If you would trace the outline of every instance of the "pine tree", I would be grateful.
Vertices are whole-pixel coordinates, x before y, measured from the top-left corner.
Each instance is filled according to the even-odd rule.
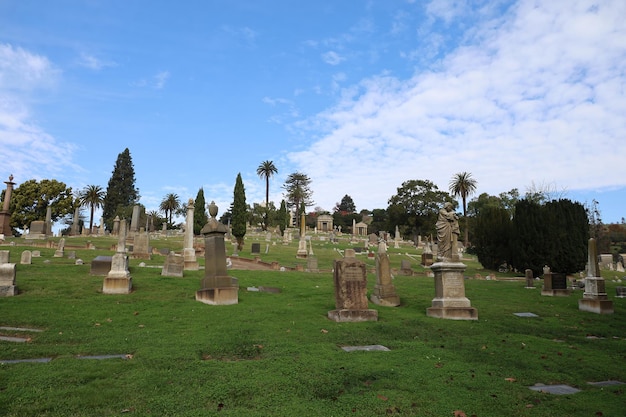
[[[284,235],[285,229],[288,227],[289,217],[287,210],[286,203],[284,199],[281,201],[281,205],[278,214],[277,219],[280,231],[281,231],[281,235],[285,236]]]
[[[234,191],[234,196],[232,208],[232,234],[236,237],[238,250],[243,249],[244,237],[246,233],[246,227],[248,216],[245,191],[240,172],[237,176]]]
[[[194,204],[194,212],[193,227],[195,235],[199,235],[201,230],[208,221],[205,198],[203,188],[200,188],[197,194]]]
[[[107,230],[112,230],[114,217],[119,213],[132,212],[132,206],[139,201],[139,191],[135,186],[135,175],[131,157],[128,147],[123,152],[118,155],[110,180],[109,180],[103,204],[103,217]]]

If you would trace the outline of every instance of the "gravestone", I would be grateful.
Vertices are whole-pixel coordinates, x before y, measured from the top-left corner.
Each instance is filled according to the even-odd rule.
[[[381,241],[379,244],[379,250],[376,256],[376,282],[373,293],[370,297],[370,300],[377,305],[394,307],[400,305],[400,299],[396,292],[396,290],[392,280],[390,263],[388,254],[386,252],[386,247],[385,243]]]
[[[553,273],[548,266],[545,266],[543,272],[543,285],[541,295],[546,296],[569,296],[572,290],[568,288],[566,275],[561,273]]]
[[[194,200],[190,198],[188,201],[184,239],[183,257],[184,259],[184,270],[199,270],[199,264],[197,260],[193,243],[194,243],[194,218],[195,204]]]
[[[32,252],[28,250],[24,250],[21,255],[20,264],[25,265],[30,265],[32,262]]]
[[[401,264],[400,271],[401,275],[407,276],[411,276],[413,275],[413,271],[411,267],[411,263],[409,260],[403,259],[405,260],[401,260]]]
[[[91,262],[90,271],[90,275],[100,276],[104,276],[108,275],[108,274],[111,269],[112,260],[112,256],[107,256],[101,255],[94,258]]]
[[[260,243],[252,243],[251,246],[251,254],[254,255],[259,255],[260,253]]]
[[[0,264],[2,264],[9,263],[10,259],[10,251],[6,250],[0,250]]]
[[[41,257],[41,252],[38,250],[33,250],[32,252],[32,256],[33,258],[36,257]]]
[[[132,290],[132,279],[128,267],[128,257],[126,254],[126,239],[127,223],[125,219],[120,221],[119,228],[117,249],[116,253],[112,256],[111,264],[111,268],[103,282],[103,294],[129,294]]]
[[[0,297],[16,296],[18,292],[15,284],[16,274],[16,264],[12,263],[2,263],[0,266]]]
[[[600,270],[597,260],[597,250],[595,238],[590,238],[588,244],[588,257],[587,276],[585,279],[585,288],[583,298],[579,300],[579,310],[591,312],[599,314],[614,314],[613,302],[609,300],[605,288],[605,280],[601,277]]]
[[[170,252],[166,258],[161,274],[162,276],[175,277],[183,277],[184,265],[184,257],[173,252]]]
[[[533,273],[531,269],[526,269],[525,272],[525,278],[526,284],[525,288],[530,289],[535,289]]]
[[[131,219],[130,230],[130,234],[131,236],[138,232],[139,223],[140,207],[139,205],[134,205],[133,207]]]
[[[134,239],[132,254],[132,259],[144,259],[148,260],[151,259],[151,250],[149,244],[150,239],[149,234],[142,226],[139,231],[135,234]]]
[[[308,272],[315,272],[315,273],[319,272],[318,264],[318,260],[316,256],[309,256],[307,260],[307,268]]]
[[[368,308],[368,302],[366,294],[367,290],[366,265],[355,257],[354,251],[346,249],[344,259],[334,260],[334,271],[333,275],[335,292],[335,301],[336,309],[328,312],[329,319],[338,322],[351,322],[374,321],[378,321],[378,314],[377,310]]]
[[[45,221],[41,221],[37,220],[38,221],[31,221],[28,232],[24,237],[27,239],[44,239],[46,236],[46,225]]]
[[[119,235],[120,225],[121,220],[120,220],[119,216],[116,216],[113,221],[113,226],[112,233],[114,236],[118,236]]]
[[[228,228],[216,219],[218,208],[213,201],[208,205],[210,217],[206,225],[202,228],[201,232],[205,238],[205,273],[204,278],[201,283],[201,289],[196,292],[196,300],[209,305],[230,305],[238,303],[238,293],[239,287],[237,278],[231,277],[227,275],[226,251],[225,250],[224,235],[228,232]]]
[[[54,254],[54,257],[62,257],[64,256],[65,238],[61,238],[59,241],[57,248]]]

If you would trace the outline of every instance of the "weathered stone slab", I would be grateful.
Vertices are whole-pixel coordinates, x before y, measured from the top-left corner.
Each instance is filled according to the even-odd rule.
[[[529,312],[522,312],[518,313],[512,313],[516,316],[521,317],[539,317],[539,316],[533,313]]]
[[[183,277],[184,265],[184,257],[173,252],[170,252],[167,257],[162,270],[161,275],[171,277]]]
[[[28,359],[8,360],[0,360],[0,364],[6,364],[27,363],[46,363],[50,362],[53,358],[37,358],[33,359]]]
[[[0,265],[0,297],[10,296],[14,296],[18,294],[17,287],[15,286],[16,272],[16,264],[12,263],[4,263]]]
[[[558,395],[567,395],[576,393],[581,391],[576,388],[564,384],[550,385],[537,384],[528,388],[532,390],[539,392],[543,392]]]
[[[24,250],[21,255],[20,264],[25,265],[30,265],[32,262],[32,252],[29,250]]]
[[[22,343],[26,342],[30,339],[26,338],[9,336],[0,336],[0,340],[5,341],[11,342]]]
[[[38,329],[26,328],[16,327],[4,326],[0,326],[0,330],[10,331],[25,332],[42,332],[42,330]]]
[[[620,381],[614,380],[607,380],[609,381],[589,382],[588,383],[588,384],[593,386],[600,387],[613,386],[626,384],[626,383]]]
[[[102,255],[94,258],[91,263],[90,275],[102,276],[106,276],[109,272],[111,270],[112,256],[102,256]]]
[[[104,360],[107,359],[122,359],[126,360],[130,358],[131,357],[127,354],[116,354],[112,355],[90,355],[86,356],[78,355],[74,358],[81,359]]]
[[[365,345],[363,346],[345,346],[341,347],[341,349],[347,352],[360,351],[390,351],[390,349],[382,345]]]

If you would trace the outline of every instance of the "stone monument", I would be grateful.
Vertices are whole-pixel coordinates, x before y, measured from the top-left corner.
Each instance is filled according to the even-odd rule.
[[[16,272],[16,263],[0,263],[0,297],[16,296],[18,292],[15,284]]]
[[[533,273],[531,269],[526,269],[525,272],[525,280],[526,284],[525,288],[528,289],[535,289],[534,282]]]
[[[378,245],[378,251],[376,255],[376,282],[373,293],[370,297],[370,300],[377,305],[394,307],[400,305],[400,299],[396,293],[395,285],[392,282],[391,269],[388,255],[386,251],[386,244],[382,239]]]
[[[436,225],[437,231],[438,247],[437,262],[430,266],[434,274],[435,286],[435,297],[432,301],[432,306],[427,309],[427,315],[431,317],[458,320],[478,320],[477,309],[472,307],[469,299],[465,297],[464,276],[465,266],[460,260],[457,245],[459,233],[458,219],[454,211],[451,203],[446,203],[440,211]]]
[[[71,226],[70,231],[70,235],[73,236],[78,236],[79,234],[79,229],[80,211],[80,207],[75,207]]]
[[[140,207],[139,205],[134,205],[133,207],[131,220],[130,231],[130,235],[132,236],[139,231],[138,227],[139,223]]]
[[[306,258],[308,254],[307,250],[306,233],[306,222],[304,210],[301,214],[300,226],[300,230],[299,245],[296,256],[298,258],[302,258],[302,259]]]
[[[8,181],[5,181],[6,187],[2,208],[0,211],[0,235],[13,236],[12,230],[10,225],[11,215],[10,211],[9,211],[12,192],[15,184],[13,181],[13,175],[10,175]]]
[[[194,200],[190,198],[188,201],[185,228],[183,253],[184,261],[184,270],[199,270],[199,264],[196,258],[194,246],[194,215],[195,205]]]
[[[131,292],[132,288],[132,279],[128,267],[128,257],[126,253],[126,239],[127,223],[125,219],[119,222],[118,242],[116,252],[112,257],[110,270],[104,279],[103,286],[103,294],[127,294]]]
[[[579,300],[579,310],[591,312],[599,314],[614,314],[613,302],[609,300],[605,288],[605,282],[600,273],[598,262],[596,242],[594,238],[590,238],[588,242],[588,252],[587,275],[585,279],[585,286],[583,298]]]
[[[161,274],[162,276],[173,277],[183,277],[184,263],[184,257],[175,253],[176,252],[171,251],[167,256]]]
[[[568,288],[566,275],[562,273],[553,273],[550,268],[546,265],[543,269],[543,284],[541,294],[543,296],[569,296],[571,293],[571,289]]]
[[[368,309],[367,290],[366,264],[356,258],[354,250],[350,249],[346,249],[343,259],[335,260],[333,277],[335,290],[335,299],[336,309],[328,312],[329,319],[339,322],[352,322],[377,321],[378,317],[378,311],[373,309]]]
[[[229,305],[238,303],[238,293],[239,287],[237,278],[231,277],[227,275],[226,253],[225,249],[224,236],[228,230],[227,226],[219,222],[216,218],[218,212],[218,208],[213,201],[208,206],[210,217],[207,223],[200,232],[205,238],[205,273],[204,278],[201,283],[201,289],[196,292],[196,300],[206,304],[215,305]]]
[[[64,256],[65,238],[61,238],[59,241],[57,248],[54,254],[54,257],[62,257]]]
[[[149,233],[142,226],[134,236],[133,249],[131,254],[133,259],[143,259],[147,260],[151,259],[150,248],[149,244],[150,242]]]

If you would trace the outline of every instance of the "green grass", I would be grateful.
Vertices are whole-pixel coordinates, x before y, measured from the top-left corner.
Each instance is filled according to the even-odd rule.
[[[240,281],[239,305],[211,306],[194,301],[204,271],[186,271],[184,278],[161,277],[159,268],[139,267],[140,260],[130,260],[134,292],[127,295],[102,295],[102,277],[89,276],[89,261],[99,254],[109,254],[115,239],[93,238],[97,250],[73,249],[89,239],[68,239],[66,250],[74,250],[86,265],[74,265],[72,260],[52,257],[54,249],[41,248],[42,258],[33,258],[33,265],[17,265],[18,296],[0,299],[0,326],[39,328],[41,333],[0,331],[2,335],[31,337],[30,343],[0,342],[0,360],[53,357],[50,363],[0,364],[0,416],[110,416],[114,415],[195,416],[368,416],[391,415],[420,416],[451,416],[458,409],[470,416],[622,416],[626,407],[626,386],[595,388],[586,382],[615,379],[626,382],[625,300],[615,298],[614,273],[606,272],[607,291],[614,302],[615,315],[599,315],[577,310],[582,291],[575,292],[569,297],[542,297],[539,290],[525,290],[523,282],[466,280],[466,293],[479,315],[478,321],[458,321],[429,318],[425,315],[434,295],[434,284],[415,260],[416,277],[396,276],[394,282],[403,304],[395,309],[369,305],[379,311],[379,321],[364,323],[336,323],[327,319],[327,311],[334,309],[332,274],[270,271],[230,271]],[[249,242],[261,242],[261,259],[295,265],[296,243],[289,246],[273,245],[266,256],[264,238],[248,239],[241,255],[249,257]],[[583,390],[577,394],[561,396],[535,392],[527,388],[535,383],[571,385]],[[331,244],[313,241],[320,269],[330,269],[338,255]],[[344,352],[340,346],[382,344],[392,350],[388,352]],[[415,250],[405,246],[400,250],[390,249],[392,268],[397,268],[407,252],[417,255]],[[130,354],[130,359],[80,360],[76,355],[103,355]],[[180,239],[151,240],[151,245],[181,250]],[[245,287],[262,285],[282,288],[280,294],[248,292]],[[18,263],[25,242],[16,240],[18,246],[1,246],[11,251],[11,261]],[[487,275],[475,261],[467,260],[466,276]],[[519,318],[512,313],[530,311],[540,318]],[[162,265],[164,258],[155,255],[148,265]],[[368,275],[368,288],[372,289],[376,278]]]

